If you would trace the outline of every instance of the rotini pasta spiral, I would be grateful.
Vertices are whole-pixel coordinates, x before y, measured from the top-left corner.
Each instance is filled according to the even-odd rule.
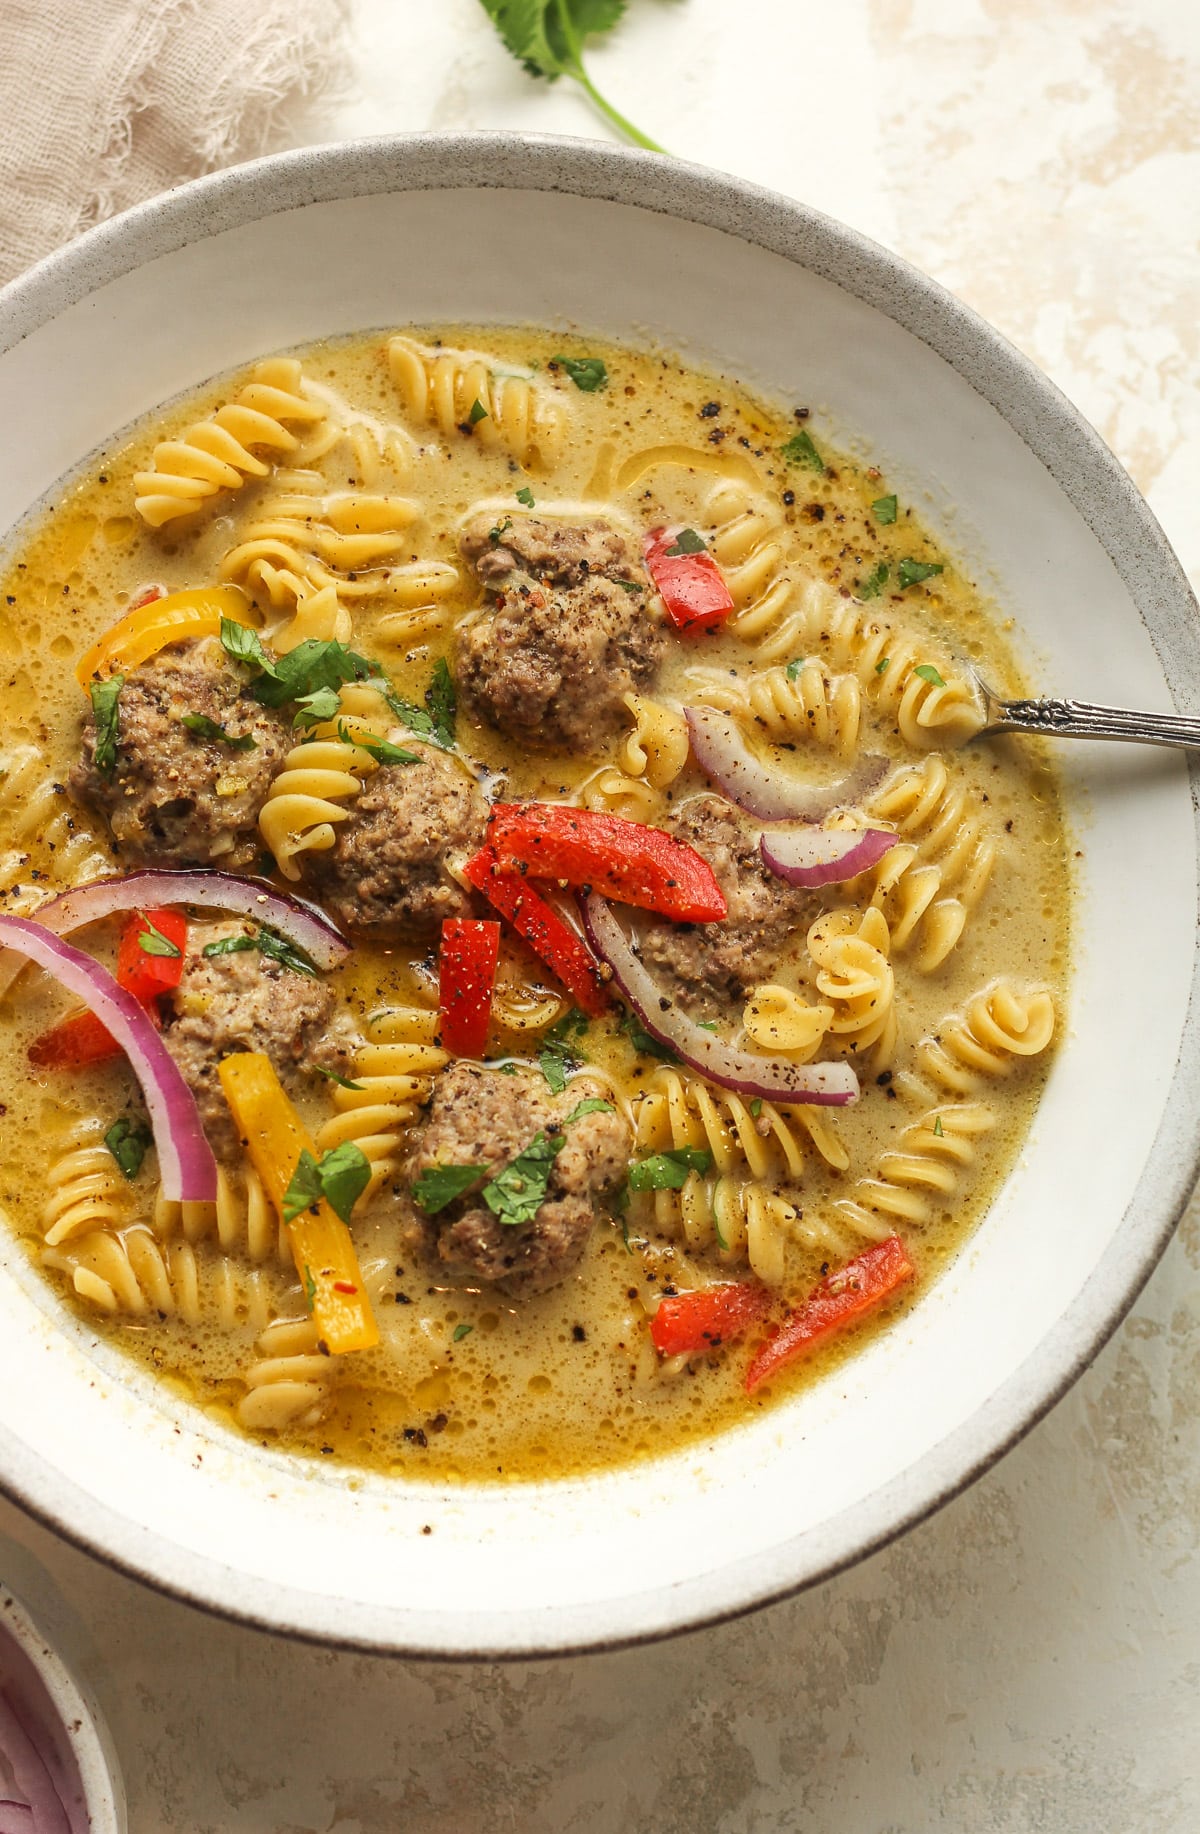
[[[928,973],[940,966],[960,940],[968,919],[986,889],[996,857],[996,846],[966,785],[952,777],[945,760],[933,753],[919,765],[904,767],[889,778],[868,805],[869,814],[895,827],[900,839],[875,868],[873,903],[886,915],[896,952],[916,949],[916,967]]]
[[[837,910],[826,912],[811,926],[807,938],[808,952],[816,969],[815,982],[818,991],[834,1010],[827,1029],[832,1037],[855,1053],[870,1053],[872,1068],[883,1069],[890,1063],[898,1038],[894,999],[894,975],[890,961],[890,938],[887,923],[879,910],[870,906],[865,911]]]
[[[861,726],[861,692],[857,678],[851,674],[835,675],[816,659],[806,659],[799,668],[792,664],[763,671],[746,681],[732,681],[727,673],[700,668],[688,672],[700,702],[743,717],[774,741],[806,739],[847,759],[858,751]]]
[[[833,1205],[836,1217],[861,1237],[879,1240],[894,1232],[897,1225],[924,1226],[945,1210],[955,1197],[964,1174],[972,1169],[977,1159],[977,1142],[996,1126],[996,1112],[985,1103],[951,1103],[931,1110],[900,1133],[896,1147],[882,1154],[875,1177],[858,1180],[852,1196]]]
[[[131,1220],[134,1206],[129,1186],[101,1138],[102,1125],[98,1120],[80,1124],[73,1132],[66,1152],[53,1161],[47,1177],[48,1193],[40,1212],[45,1245],[53,1249],[90,1231],[116,1229]]]
[[[371,1180],[359,1202],[364,1205],[377,1188],[398,1170],[399,1151],[404,1132],[418,1116],[431,1091],[433,1078],[449,1059],[438,1043],[438,1013],[411,1006],[389,1009],[368,1018],[366,1039],[356,1048],[348,1080],[358,1087],[333,1086],[332,1097],[335,1113],[317,1132],[316,1143],[322,1153],[352,1140],[363,1151],[371,1166]]]
[[[765,1184],[726,1176],[707,1179],[692,1171],[682,1189],[653,1193],[654,1225],[664,1233],[682,1239],[689,1248],[700,1251],[716,1249],[720,1260],[749,1265],[753,1273],[767,1285],[780,1286],[785,1278],[785,1241],[797,1214],[795,1207],[778,1191]]]
[[[311,1318],[275,1318],[257,1339],[255,1358],[245,1373],[246,1392],[235,1409],[239,1423],[249,1431],[272,1432],[288,1427],[313,1424],[322,1416],[337,1375],[332,1359],[320,1352],[318,1329]]]
[[[799,593],[795,609],[760,648],[760,659],[767,663],[815,653],[834,669],[855,674],[865,699],[894,720],[905,742],[918,749],[941,745],[960,745],[980,730],[984,719],[979,697],[969,679],[931,645],[886,620],[873,618],[855,599],[844,599],[822,580],[810,580]]]
[[[12,740],[0,746],[0,814],[9,837],[18,844],[0,857],[0,885],[6,890],[17,882],[35,850],[44,850],[53,864],[55,877],[77,885],[112,872],[114,862],[97,835],[67,795],[64,784],[53,781],[42,752],[35,744]],[[5,900],[5,910],[15,915],[16,907],[12,899]]]
[[[825,1003],[809,1003],[793,990],[774,983],[765,983],[752,991],[743,1013],[743,1024],[747,1034],[761,1049],[784,1055],[796,1063],[808,1063],[815,1057],[834,1018],[834,1007]]]
[[[690,743],[687,721],[680,711],[644,696],[629,692],[623,699],[634,721],[634,730],[624,739],[619,756],[620,769],[630,778],[640,778],[657,790],[668,788],[680,774],[688,760]]]
[[[1009,1076],[1017,1060],[1041,1054],[1051,1043],[1057,1023],[1053,999],[1047,990],[1036,988],[1020,989],[1003,977],[971,997],[963,1015],[949,1015],[933,1037],[924,1038],[916,1049],[920,1070],[934,1084],[955,1096],[974,1094],[989,1080]]]
[[[735,609],[729,625],[743,641],[758,643],[779,626],[789,610],[796,584],[790,561],[790,544],[787,527],[766,498],[742,477],[722,477],[709,494],[703,513],[709,536],[709,546],[726,579]]]
[[[152,1221],[155,1232],[164,1241],[180,1234],[191,1243],[209,1238],[223,1254],[259,1265],[272,1261],[288,1269],[293,1264],[287,1233],[251,1164],[247,1163],[240,1177],[231,1178],[222,1167],[218,1169],[218,1194],[215,1204],[180,1204],[164,1198],[161,1188],[156,1195]]]
[[[43,1250],[42,1263],[66,1276],[78,1297],[103,1312],[138,1317],[178,1317],[193,1326],[208,1312],[225,1331],[247,1323],[260,1328],[268,1317],[277,1277],[260,1268],[249,1268],[183,1238],[163,1244],[148,1225],[137,1223],[118,1232],[107,1229],[94,1230]]]
[[[369,751],[338,735],[343,726],[349,736],[356,732],[382,737],[380,694],[365,684],[349,684],[341,690],[339,719],[316,728],[312,737],[290,750],[273,782],[259,815],[259,832],[284,876],[294,881],[300,879],[299,855],[330,850],[336,844],[336,825],[349,819],[352,804],[359,794],[362,779],[379,768]]]
[[[566,430],[566,410],[550,391],[532,377],[498,369],[485,354],[447,347],[430,348],[398,334],[387,341],[387,358],[392,379],[409,414],[418,422],[437,427],[445,438],[465,425],[486,448],[503,447],[524,466],[552,467],[560,454]]]
[[[135,510],[150,527],[158,528],[195,511],[216,495],[239,489],[249,477],[266,477],[271,465],[256,454],[261,450],[273,455],[295,451],[299,441],[288,425],[309,426],[325,418],[325,405],[305,395],[300,363],[296,359],[276,358],[259,363],[237,396],[206,420],[192,424],[176,439],[158,443],[154,448],[151,470],[134,474]]]
[[[836,1133],[815,1107],[783,1108],[764,1100],[755,1113],[744,1099],[732,1091],[717,1088],[682,1070],[664,1067],[654,1071],[643,1094],[634,1103],[635,1150],[646,1155],[687,1146],[710,1150],[714,1172],[723,1176],[745,1166],[755,1180],[783,1171],[792,1179],[800,1177],[806,1158],[805,1134],[828,1164],[843,1170],[848,1162]]]
[[[587,778],[577,792],[579,802],[587,809],[618,815],[631,820],[651,823],[660,805],[659,795],[644,778],[632,777],[611,765],[601,767]]]

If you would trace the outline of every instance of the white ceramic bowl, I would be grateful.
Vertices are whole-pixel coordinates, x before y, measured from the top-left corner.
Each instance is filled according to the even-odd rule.
[[[0,1305],[0,1482],[29,1508],[96,1553],[185,1599],[276,1629],[368,1648],[447,1654],[538,1653],[653,1636],[737,1612],[829,1575],[928,1513],[987,1466],[1049,1407],[1094,1354],[1149,1273],[1195,1181],[1200,1097],[1195,1013],[1197,833],[1186,765],[1173,755],[1090,746],[1063,757],[1081,860],[1073,1002],[1032,1140],[969,1250],[905,1321],[819,1387],[723,1439],[618,1473],[559,1485],[445,1491],[357,1476],[257,1451],[178,1405],[68,1315],[5,1240]],[[642,154],[583,143],[473,136],[378,141],[288,155],[198,182],[95,231],[0,295],[0,530],[9,526],[93,447],[159,402],[255,355],[327,334],[412,321],[544,321],[633,340],[656,338],[786,400],[805,400],[835,443],[862,444],[1012,611],[1044,688],[1165,709],[1197,698],[1200,628],[1186,583],[1150,513],[1107,450],[1047,381],[979,319],[901,261],[804,208],[725,177]]]

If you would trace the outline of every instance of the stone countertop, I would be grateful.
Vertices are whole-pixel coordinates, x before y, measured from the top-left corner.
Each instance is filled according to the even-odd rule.
[[[307,1648],[206,1618],[115,1575],[0,1504],[0,1549],[13,1584],[32,1604],[52,1585],[70,1602],[77,1660],[100,1694],[126,1765],[132,1834],[489,1834],[928,1834],[1192,1834],[1200,1824],[1200,1329],[1200,1211],[1194,1207],[1128,1321],[1073,1392],[985,1480],[881,1554],[801,1598],[715,1630],[626,1654],[509,1666],[398,1663]],[[1195,583],[1200,576],[1200,189],[1200,11],[1191,0],[842,0],[824,9],[778,0],[632,0],[626,26],[589,60],[595,80],[633,119],[675,151],[801,197],[900,251],[983,312],[1048,372],[1100,430],[1147,495]],[[343,101],[313,129],[313,139],[401,129],[508,127],[589,135],[605,131],[577,90],[532,82],[498,47],[476,0],[352,0],[351,70]]]

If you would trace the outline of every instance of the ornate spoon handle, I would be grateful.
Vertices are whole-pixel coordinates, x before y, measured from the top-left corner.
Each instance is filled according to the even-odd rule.
[[[1200,716],[1193,717],[1108,707],[1071,699],[1001,700],[980,680],[985,703],[986,720],[979,736],[1010,732],[1028,732],[1054,737],[1125,741],[1169,747],[1200,747]]]

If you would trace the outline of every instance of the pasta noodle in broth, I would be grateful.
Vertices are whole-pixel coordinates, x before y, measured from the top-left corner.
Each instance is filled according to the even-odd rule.
[[[665,355],[528,331],[414,329],[318,345],[212,384],[92,459],[23,531],[7,562],[1,631],[0,892],[7,913],[35,913],[48,894],[143,864],[221,866],[225,807],[239,864],[324,905],[355,944],[341,966],[315,976],[249,922],[191,909],[178,986],[160,996],[163,1037],[192,1082],[221,1170],[215,1204],[168,1199],[125,1060],[49,1062],[68,1003],[49,976],[27,969],[4,998],[4,1200],[17,1236],[68,1305],[219,1418],[272,1443],[432,1480],[539,1478],[613,1465],[730,1427],[851,1354],[937,1275],[985,1210],[1029,1128],[1061,1018],[1068,963],[1069,854],[1054,779],[1035,744],[966,746],[979,720],[965,662],[1014,693],[1023,683],[995,611],[878,471],[833,449],[817,425]],[[862,1098],[840,1109],[752,1097],[670,1058],[617,998],[591,1019],[506,919],[483,1068],[449,1049],[437,1007],[442,923],[497,917],[467,871],[493,805],[530,799],[668,829],[695,848],[746,904],[723,928],[625,912],[670,1003],[728,1046],[781,1064],[853,1063]],[[330,1357],[276,1200],[224,1109],[217,1059],[256,1048],[270,1056],[317,1155],[364,1167],[349,1226],[378,1345]],[[703,777],[690,753],[686,706],[714,709],[783,780],[829,785],[869,753],[887,760],[864,799],[828,814],[826,828],[884,828],[895,842],[869,870],[803,892],[771,877],[755,853],[757,829]],[[71,671],[141,595],[220,587],[271,662],[350,650],[377,669],[256,701],[261,663],[231,660],[212,627],[123,668],[113,774],[79,744],[87,706]],[[899,1233],[918,1276],[880,1312],[749,1397],[742,1381],[756,1341],[830,1271]],[[660,1356],[649,1333],[663,1299],[722,1282],[769,1287],[770,1309],[745,1339]],[[425,1213],[413,1194],[461,1140],[492,1143],[488,1174],[532,1165],[541,1220],[497,1221],[475,1189]],[[674,628],[644,567],[643,537],[664,527],[680,555],[708,554],[728,587],[728,616],[710,627]],[[164,744],[174,798],[132,763],[141,744]],[[112,918],[76,939],[111,967],[123,927]],[[673,1167],[658,1188],[623,1191],[627,1163]],[[195,809],[212,815],[199,855]]]

